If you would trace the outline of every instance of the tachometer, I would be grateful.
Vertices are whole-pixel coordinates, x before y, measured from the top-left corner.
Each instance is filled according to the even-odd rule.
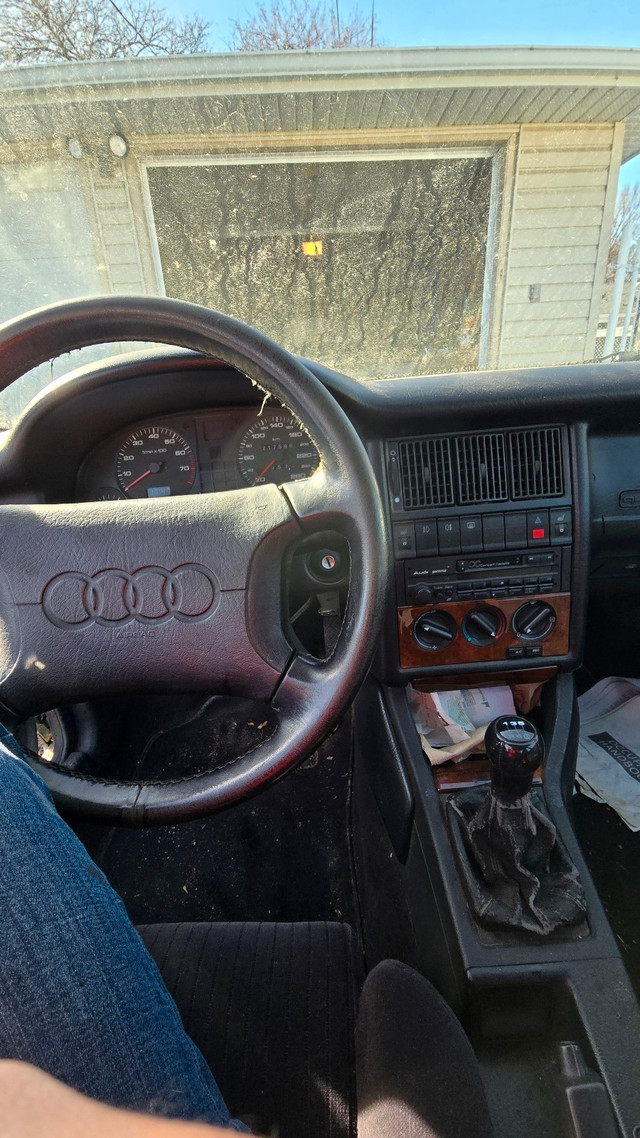
[[[269,409],[260,415],[243,435],[239,445],[237,460],[240,474],[247,485],[257,485],[271,482],[279,483],[299,480],[309,476],[317,469],[320,460],[317,449],[306,432],[290,412],[280,409]]]
[[[158,497],[188,493],[194,485],[196,473],[196,462],[192,449],[184,438],[169,427],[149,425],[141,427],[128,436],[119,448],[116,463],[117,482],[128,498]]]

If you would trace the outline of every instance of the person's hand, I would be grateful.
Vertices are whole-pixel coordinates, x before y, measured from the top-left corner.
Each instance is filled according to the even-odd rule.
[[[167,1120],[118,1109],[97,1102],[77,1092],[30,1064],[12,1060],[0,1060],[0,1138],[80,1138],[184,1138],[229,1138],[231,1131],[196,1123],[187,1123]]]

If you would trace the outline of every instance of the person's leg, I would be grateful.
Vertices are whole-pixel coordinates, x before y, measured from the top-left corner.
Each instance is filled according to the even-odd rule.
[[[241,1124],[232,1122],[217,1086],[199,1051],[183,1031],[178,1012],[151,958],[127,916],[124,906],[71,830],[58,815],[43,782],[22,761],[16,741],[0,727],[0,1057],[25,1060],[101,1102],[170,1117],[194,1120],[245,1130]]]

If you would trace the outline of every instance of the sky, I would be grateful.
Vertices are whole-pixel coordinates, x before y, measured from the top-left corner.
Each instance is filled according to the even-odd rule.
[[[378,34],[387,46],[426,46],[525,44],[632,47],[640,48],[640,5],[631,0],[539,0],[532,4],[509,0],[457,0],[428,4],[421,0],[374,0],[378,21]],[[212,22],[212,50],[224,50],[229,40],[231,15],[240,19],[257,8],[257,0],[242,0],[231,10],[226,0],[163,0],[163,6],[176,15],[198,14]],[[348,0],[340,0],[340,9],[346,15],[353,6]],[[370,0],[363,0],[359,5],[361,12],[370,11]]]
[[[602,46],[640,49],[640,3],[635,0],[541,0],[528,4],[518,0],[447,0],[428,5],[422,0],[373,0],[377,17],[377,33],[380,40],[388,47],[432,46],[515,45]],[[211,51],[226,51],[231,31],[231,16],[241,20],[256,10],[259,0],[242,0],[231,10],[226,0],[162,0],[162,6],[178,18],[196,14],[211,22]],[[621,167],[620,187],[640,182],[640,155]],[[341,13],[347,16],[354,5],[348,0],[339,0]],[[369,12],[371,0],[360,0],[358,6],[362,12]]]

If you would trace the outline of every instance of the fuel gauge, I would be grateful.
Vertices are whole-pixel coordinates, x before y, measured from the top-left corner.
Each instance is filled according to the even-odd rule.
[[[126,499],[126,495],[116,487],[106,486],[102,486],[97,492],[95,501],[107,501],[124,500]]]

